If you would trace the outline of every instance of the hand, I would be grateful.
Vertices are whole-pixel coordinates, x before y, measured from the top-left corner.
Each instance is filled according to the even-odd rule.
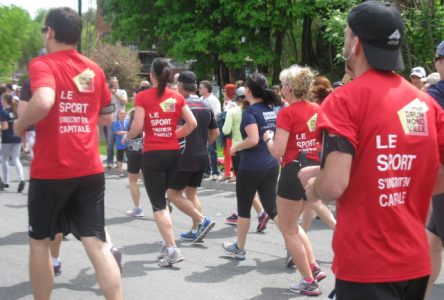
[[[314,190],[314,184],[316,177],[312,177],[308,179],[308,182],[306,186],[305,187],[306,197],[307,195],[307,201],[314,202],[318,200],[319,200]]]
[[[274,132],[270,130],[268,130],[264,132],[263,136],[263,140],[266,141],[269,139],[273,139],[274,137]]]
[[[308,166],[310,167],[305,167],[301,169],[298,173],[298,177],[301,182],[302,186],[306,186],[308,182],[308,180],[312,177],[316,177],[320,170],[320,167],[318,166]]]
[[[232,146],[230,149],[230,152],[231,156],[236,156],[236,155],[238,151],[236,148],[236,146]]]
[[[122,144],[126,144],[127,140],[128,142],[127,134],[124,134],[121,141]]]

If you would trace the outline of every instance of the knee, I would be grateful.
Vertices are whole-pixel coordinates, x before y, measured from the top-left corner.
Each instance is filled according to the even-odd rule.
[[[292,236],[297,235],[299,230],[299,225],[298,227],[297,222],[295,225],[292,221],[291,223],[285,221],[280,218],[279,223],[279,228],[281,232],[284,236]]]

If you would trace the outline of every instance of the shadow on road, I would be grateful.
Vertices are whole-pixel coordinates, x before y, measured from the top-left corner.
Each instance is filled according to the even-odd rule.
[[[215,239],[219,239],[232,238],[236,236],[236,230],[235,232],[236,226],[228,225],[227,226],[220,229],[216,231],[212,230],[205,238],[207,240]]]
[[[257,296],[255,296],[247,300],[260,300],[279,299],[293,299],[297,298],[306,297],[306,295],[291,293],[288,289],[284,288],[267,288],[267,287],[261,289],[262,294]]]
[[[27,245],[28,243],[28,236],[27,232],[16,232],[4,237],[1,237],[0,240],[0,246],[19,245]],[[3,299],[4,298],[0,298],[1,299]]]
[[[0,287],[0,299],[5,299],[12,300],[21,299],[27,296],[32,294],[31,285],[29,281],[25,281],[27,282],[22,282],[15,285],[10,286],[6,287]]]
[[[9,208],[19,209],[24,208],[28,207],[27,206],[27,204],[17,205],[6,204],[5,206]]]
[[[227,263],[216,266],[206,266],[207,270],[202,272],[194,272],[190,275],[185,277],[186,281],[192,282],[213,283],[226,281],[236,276],[241,276],[250,272],[257,268],[253,266],[239,266],[239,261],[231,258],[228,256],[221,256],[221,258],[226,258],[230,260]]]

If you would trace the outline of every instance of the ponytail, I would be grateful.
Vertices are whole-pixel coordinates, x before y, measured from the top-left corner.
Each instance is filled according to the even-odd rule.
[[[157,91],[157,96],[160,98],[164,94],[167,84],[171,81],[172,67],[170,63],[167,59],[163,58],[156,58],[153,62],[151,66],[151,74],[153,74],[156,78],[158,82]]]
[[[282,107],[283,105],[283,103],[281,99],[278,94],[274,91],[270,89],[266,88],[268,89],[265,89],[265,95],[263,99],[265,104],[268,105],[270,105]]]
[[[6,103],[11,107],[13,114],[14,118],[16,119],[18,115],[17,114],[17,106],[18,106],[17,102],[13,100],[13,97],[9,94],[3,94],[2,96]]]

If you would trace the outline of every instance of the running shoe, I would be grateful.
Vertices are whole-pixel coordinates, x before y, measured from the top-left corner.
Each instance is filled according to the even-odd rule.
[[[174,252],[170,255],[167,254],[165,257],[159,260],[158,265],[161,267],[166,267],[171,266],[176,263],[183,261],[184,259],[183,255],[182,255],[180,250],[178,248],[174,248]]]
[[[110,250],[119,268],[121,274],[123,272],[122,259],[122,254],[117,247],[113,246]]]
[[[327,277],[326,273],[321,270],[320,266],[316,265],[317,266],[313,267],[311,271],[314,279],[318,282],[319,282],[326,278]]]
[[[180,238],[183,240],[192,241],[196,240],[198,236],[197,232],[195,233],[193,233],[190,229],[190,231],[183,233],[180,234]]]
[[[0,191],[4,190],[4,183],[0,177]]]
[[[291,267],[295,266],[294,262],[289,252],[288,251],[287,249],[286,262],[286,266],[287,268],[291,268]]]
[[[219,176],[217,175],[212,175],[211,179],[214,181],[217,181],[219,178]]]
[[[20,181],[18,187],[18,193],[20,193],[24,190],[25,186],[25,181]]]
[[[203,221],[198,225],[197,232],[197,236],[194,240],[193,242],[201,242],[205,237],[211,230],[215,225],[215,222],[208,217],[204,217]]]
[[[124,173],[122,172],[120,172],[119,175],[119,177],[123,178],[124,177]]]
[[[54,276],[60,276],[62,275],[62,271],[61,262],[58,262],[60,263],[56,266],[53,265]]]
[[[222,245],[223,248],[225,252],[234,258],[240,260],[245,260],[246,258],[246,251],[244,250],[239,249],[237,246],[237,242],[224,242]]]
[[[265,230],[266,228],[267,222],[268,222],[270,218],[266,212],[264,212],[258,219],[259,222],[257,226],[257,232],[261,232]]]
[[[236,176],[232,176],[230,179],[229,178],[227,182],[232,183],[232,182],[236,182],[237,178]]]
[[[311,283],[306,282],[304,279],[300,279],[302,280],[297,284],[295,284],[289,287],[290,291],[295,293],[302,294],[310,296],[317,296],[321,294],[317,281],[315,280]]]
[[[142,217],[144,216],[143,209],[141,208],[133,208],[129,210],[126,212],[126,216],[127,215],[131,217]]]
[[[168,255],[167,248],[167,247],[163,245],[160,250],[159,255],[158,253],[158,258],[159,260],[164,258]]]
[[[225,223],[231,225],[237,225],[238,215],[235,213],[233,213],[233,214],[226,218]]]

